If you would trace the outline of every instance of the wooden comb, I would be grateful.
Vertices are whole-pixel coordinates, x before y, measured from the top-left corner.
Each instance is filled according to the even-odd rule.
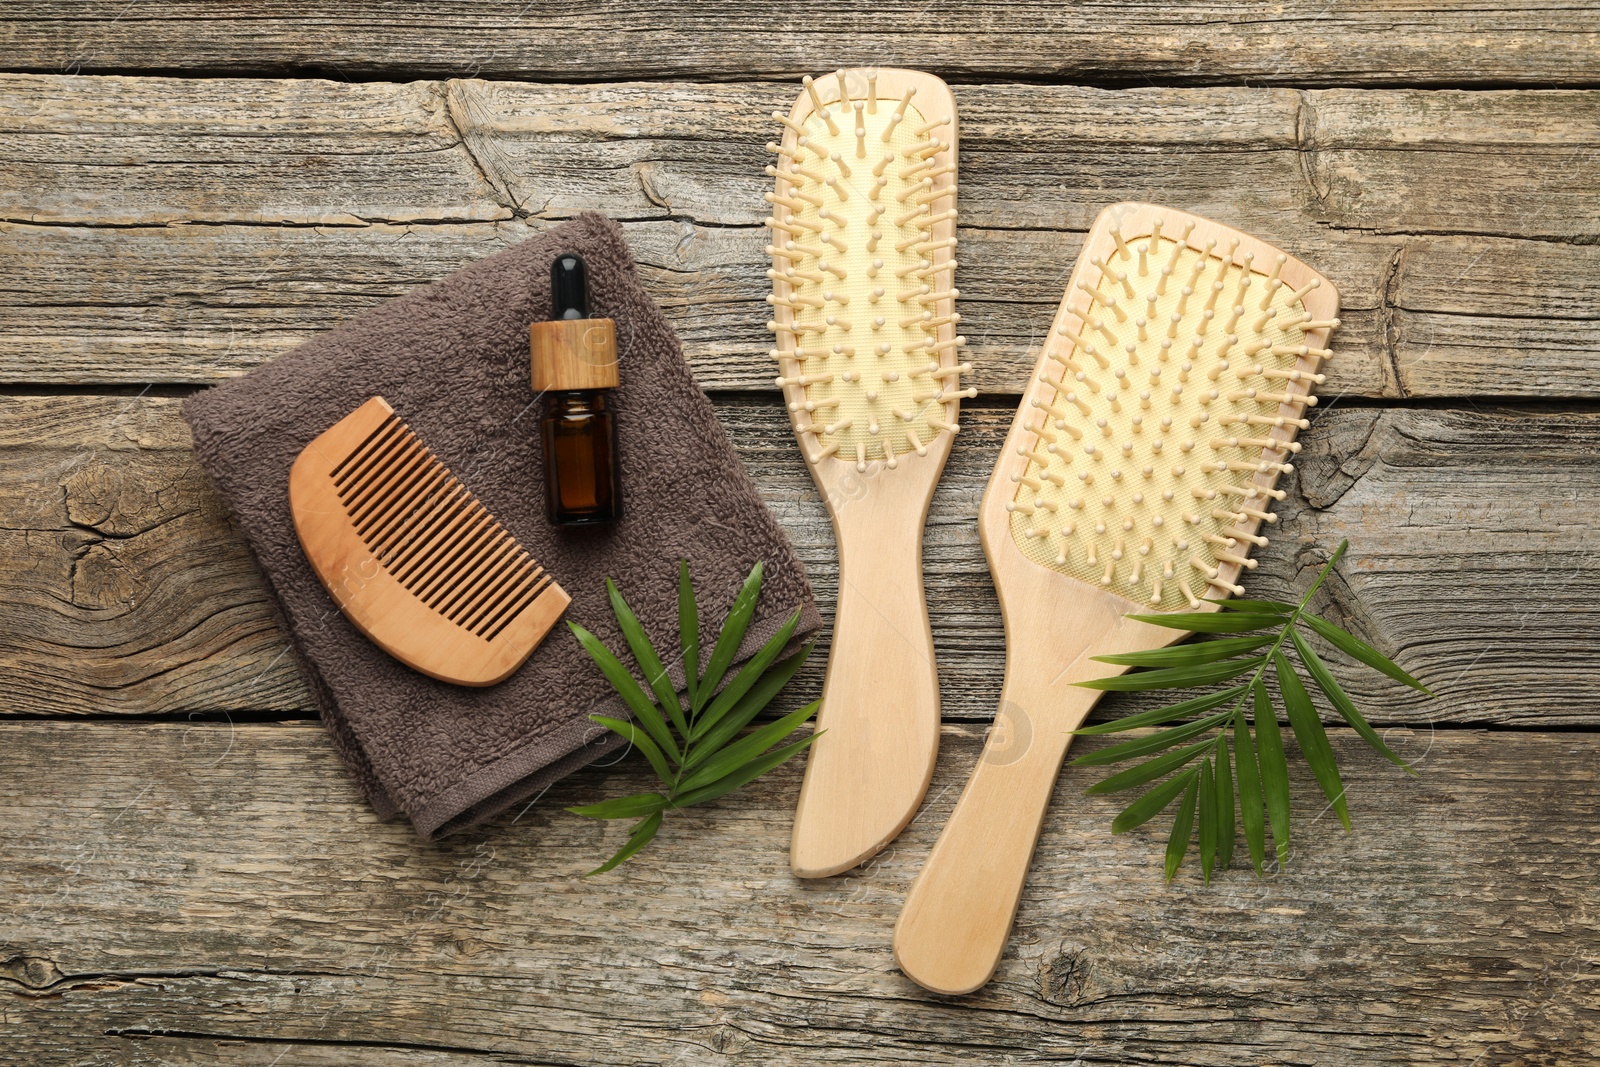
[[[379,396],[374,397],[305,446],[291,469],[289,488],[291,510],[302,547],[323,584],[345,615],[373,642],[400,661],[438,680],[469,686],[488,686],[503,680],[525,661],[569,604],[569,597]]]
[[[1001,705],[977,767],[907,898],[894,937],[895,958],[908,977],[936,992],[962,995],[986,983],[1002,956],[1049,799],[1072,735],[1102,693],[1072,684],[1128,670],[1091,661],[1095,656],[1159,648],[1189,634],[1126,619],[1131,612],[1219,610],[1215,599],[1239,593],[1238,575],[1255,566],[1249,547],[1266,544],[1259,527],[1277,520],[1268,510],[1305,422],[1339,301],[1335,288],[1309,267],[1259,240],[1202,218],[1146,204],[1118,204],[1100,213],[1086,243],[980,506],[980,533],[1001,605],[1008,644]]]
[[[833,523],[839,550],[839,594],[815,747],[810,751],[794,822],[790,866],[799,877],[823,877],[851,868],[881,850],[912,818],[928,786],[936,758],[940,717],[937,676],[921,567],[924,521],[957,428],[961,374],[971,368],[958,362],[954,278],[957,127],[952,93],[940,79],[915,70],[847,69],[814,81],[809,76],[790,113],[773,115],[785,127],[781,143],[773,143],[772,246],[774,358],[798,440]]]

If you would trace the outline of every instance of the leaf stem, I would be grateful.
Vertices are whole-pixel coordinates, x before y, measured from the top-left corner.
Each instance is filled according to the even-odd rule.
[[[1241,709],[1245,700],[1261,680],[1264,672],[1307,607],[1311,599],[1348,547],[1348,538],[1341,542],[1292,613],[1287,616],[1277,638],[1263,656],[1262,660],[1234,707],[1234,711]],[[1234,728],[1231,718],[1228,728],[1230,735]]]

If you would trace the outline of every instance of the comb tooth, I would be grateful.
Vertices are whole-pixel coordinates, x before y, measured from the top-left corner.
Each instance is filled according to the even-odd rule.
[[[388,487],[387,491],[373,500],[373,510],[363,519],[357,521],[357,531],[372,550],[385,560],[395,544],[399,531],[417,517],[417,511],[425,507],[428,492],[440,482],[441,469],[435,464],[420,463],[410,468],[409,472]]]
[[[371,435],[360,448],[347,457],[336,469],[338,473],[334,480],[342,498],[352,483],[359,480],[362,473],[375,455],[386,448],[395,435],[404,428],[397,416],[391,415],[375,434]]]
[[[772,111],[771,117],[798,134],[803,136],[807,134],[807,128],[803,125],[794,121],[788,116],[778,111]]]
[[[463,552],[470,552],[477,542],[476,533],[480,526],[484,512],[469,495],[456,503],[439,538],[427,551],[412,560],[401,577],[413,593],[431,606],[435,606],[437,593],[448,584],[448,576],[458,564]]]
[[[384,555],[401,542],[427,513],[433,501],[432,495],[450,478],[447,469],[432,456],[427,454],[427,462],[419,464],[414,474],[392,494],[392,503],[386,508],[387,516],[369,525],[363,532],[364,537],[375,552]]]
[[[380,437],[387,437],[401,421],[391,412],[355,449],[329,472],[336,485],[342,485],[345,480],[343,473],[353,464],[359,465]]]
[[[880,139],[885,143],[889,143],[898,124],[904,120],[906,110],[910,105],[915,92],[914,87],[906,90],[903,100],[897,106],[885,128]]]
[[[501,558],[492,572],[481,576],[472,593],[456,610],[455,624],[476,633],[483,622],[492,617],[514,591],[518,583],[526,573],[526,562],[515,553]]]
[[[459,536],[449,554],[436,565],[425,581],[420,581],[415,593],[438,610],[438,600],[456,586],[464,570],[491,543],[494,520],[474,499],[466,510]]]
[[[552,580],[550,575],[541,570],[536,570],[532,578],[532,582],[520,596],[507,604],[497,617],[487,620],[483,625],[481,633],[485,640],[492,642],[504,628],[508,625],[527,607],[535,602]]]
[[[441,465],[422,499],[415,505],[409,518],[388,534],[386,547],[382,550],[388,566],[396,573],[420,552],[425,554],[428,547],[436,543],[447,527],[464,490],[458,481]]]
[[[471,494],[454,481],[449,489],[434,532],[429,541],[397,562],[397,576],[417,591],[419,596],[425,596],[431,584],[456,557],[456,553],[469,539],[486,512]]]
[[[1121,259],[1125,261],[1129,260],[1131,255],[1130,250],[1123,237],[1120,228],[1114,227],[1110,230],[1110,234],[1117,247],[1118,253]]]
[[[362,464],[352,468],[340,494],[349,509],[360,509],[376,485],[394,473],[396,467],[415,452],[415,437],[404,423],[398,423],[393,432],[375,448]]]
[[[1274,263],[1271,271],[1266,279],[1262,298],[1258,306],[1259,310],[1266,311],[1271,304],[1273,296],[1282,284],[1279,275],[1288,258],[1284,255],[1280,254],[1274,257]]]
[[[1291,304],[1301,303],[1306,295],[1320,286],[1320,279],[1313,278],[1304,286],[1291,292],[1287,302]]]
[[[374,479],[389,469],[393,457],[406,447],[408,432],[402,423],[397,422],[392,431],[376,444],[364,461],[348,470],[343,486],[338,489],[341,500],[349,508],[357,500],[363,497]]]
[[[429,517],[426,531],[396,549],[387,564],[397,578],[409,586],[411,576],[426,574],[429,561],[445,548],[458,523],[468,496],[463,486],[452,478],[440,489]]]
[[[474,602],[484,589],[503,569],[514,562],[514,542],[506,536],[498,523],[491,522],[485,547],[473,553],[467,561],[467,566],[458,573],[446,591],[440,595],[438,610],[453,621]]]
[[[497,603],[503,592],[527,563],[527,557],[507,534],[503,543],[497,544],[494,556],[474,573],[464,589],[465,594],[451,614],[457,616],[459,624],[468,629],[473,629],[479,618]]]
[[[407,488],[425,467],[429,459],[425,451],[411,437],[383,468],[375,470],[373,476],[359,494],[346,503],[353,523],[364,538],[378,520],[392,511],[399,505]]]
[[[527,566],[519,571],[517,580],[510,585],[494,607],[485,613],[474,625],[474,631],[489,640],[512,618],[533,602],[544,577],[544,571],[530,559]]]
[[[507,533],[510,551],[502,565],[483,575],[469,605],[462,616],[466,627],[475,630],[495,615],[506,600],[512,598],[531,572],[537,569],[537,565]]]

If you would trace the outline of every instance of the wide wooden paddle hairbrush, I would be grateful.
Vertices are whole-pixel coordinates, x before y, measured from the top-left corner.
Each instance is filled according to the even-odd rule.
[[[488,686],[503,680],[525,661],[568,605],[570,598],[402,421],[382,397],[374,397],[305,446],[290,471],[289,498],[298,537],[313,568],[344,614],[379,647],[413,668],[440,680],[470,686]]]
[[[1006,676],[996,720],[974,773],[906,900],[893,941],[898,964],[915,982],[943,994],[969,993],[989,980],[1002,955],[1043,818],[1068,744],[1101,693],[1071,683],[1124,672],[1090,657],[1158,648],[1188,634],[1127,619],[1129,613],[1218,610],[1217,599],[1243,591],[1236,583],[1261,535],[1280,473],[1287,471],[1315,384],[1338,303],[1335,288],[1306,265],[1251,237],[1195,216],[1146,204],[1118,204],[1101,213],[1088,238],[980,506],[980,533],[1001,604],[1007,642]]]
[[[922,528],[955,431],[961,390],[954,289],[956,122],[953,97],[945,83],[926,73],[893,69],[854,69],[813,81],[810,76],[784,124],[783,141],[767,146],[779,157],[772,174],[773,321],[781,386],[802,450],[832,519],[840,554],[838,603],[818,726],[824,732],[810,753],[793,829],[791,866],[800,877],[823,877],[851,868],[881,850],[912,818],[932,777],[939,732],[938,683],[921,570]]]

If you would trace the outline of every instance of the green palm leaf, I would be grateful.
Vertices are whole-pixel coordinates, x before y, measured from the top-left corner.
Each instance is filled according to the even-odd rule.
[[[1200,858],[1203,882],[1209,884],[1215,864],[1218,842],[1218,813],[1216,808],[1215,777],[1211,761],[1208,759],[1201,764],[1201,774],[1198,786],[1198,819]]]
[[[706,761],[703,767],[680,783],[678,789],[686,795],[718,780],[745,765],[787,736],[814,715],[820,705],[820,701],[813,702],[757,730],[725,748]]]
[[[1153,759],[1091,785],[1085,790],[1085,794],[1094,795],[1120,791],[1150,781],[1184,765],[1198,757],[1210,746],[1211,742],[1206,740]]]
[[[1255,669],[1264,662],[1264,656],[1188,667],[1178,667],[1143,671],[1117,676],[1073,683],[1079,687],[1109,691],[1140,691],[1164,688],[1185,688],[1228,680]]]
[[[606,585],[608,596],[620,629],[635,659],[659,702],[681,735],[686,731],[687,727],[675,688],[668,677],[666,669],[633,612],[611,579],[607,578]]]
[[[780,765],[812,744],[822,735],[820,731],[803,739],[776,749],[752,761],[744,767],[737,770],[710,784],[676,798],[676,805],[682,807],[708,802],[742,786]]]
[[[687,714],[652,642],[619,589],[608,579],[606,592],[620,629],[650,688],[643,688],[606,645],[583,627],[569,621],[572,632],[635,716],[633,722],[599,714],[591,720],[621,736],[642,753],[664,785],[664,791],[638,794],[567,809],[576,814],[599,819],[641,818],[623,847],[590,875],[605,873],[630,859],[654,839],[667,812],[715,799],[755,779],[810,746],[819,734],[773,748],[816,713],[816,701],[738,739],[737,735],[761,713],[793,677],[814,647],[808,642],[800,651],[779,661],[778,657],[793,638],[801,614],[797,609],[724,687],[724,681],[751,625],[761,588],[763,568],[758,562],[744,581],[722,626],[705,671],[701,673],[698,607],[687,562],[680,560],[677,591],[678,641],[685,673]]]
[[[1106,723],[1077,729],[1074,733],[1081,735],[1100,735],[1160,724],[1210,710],[1244,695],[1250,687],[1246,684],[1216,693],[1194,698],[1180,703],[1135,714]]]
[[[1188,783],[1170,834],[1165,859],[1165,880],[1170,883],[1174,879],[1188,848],[1192,832],[1200,777],[1195,776]]]
[[[646,818],[634,828],[626,844],[604,864],[587,873],[585,878],[610,871],[630,858],[652,840],[658,831],[663,819],[663,812],[657,811]]]
[[[1301,681],[1281,652],[1275,652],[1273,658],[1278,684],[1290,722],[1303,754],[1321,788],[1347,831],[1352,827],[1336,760],[1322,724]]]
[[[1414,689],[1431,696],[1435,695],[1426,686],[1376,650],[1339,627],[1316,616],[1305,614],[1305,621],[1320,635],[1351,657]]]
[[[1120,762],[1159,751],[1188,740],[1212,729],[1229,718],[1229,712],[1221,712],[1184,725],[1163,731],[1081,756],[1073,760],[1073,765],[1084,766],[1096,766]]]
[[[1290,841],[1290,797],[1287,762],[1282,743],[1280,728],[1270,703],[1264,683],[1258,681],[1254,690],[1254,721],[1258,760],[1267,812],[1270,820],[1279,867],[1286,863]]]
[[[1121,665],[1149,667],[1171,667],[1195,665],[1226,659],[1253,651],[1274,642],[1276,638],[1270,635],[1252,636],[1180,644],[1154,650],[1090,657],[1095,661]]]
[[[589,717],[592,721],[609,729],[625,738],[644,755],[664,784],[670,787],[675,777],[665,757],[659,748],[637,724],[604,716],[594,715]]]
[[[776,664],[711,728],[693,745],[682,766],[684,772],[691,771],[717,752],[764,709],[806,661],[815,643],[809,641],[798,653]]]
[[[697,689],[697,703],[693,710],[697,714],[707,701],[716,691],[742,643],[758,602],[763,575],[763,564],[758,560],[743,584],[725,621]]]
[[[1369,745],[1390,761],[1413,775],[1417,773],[1410,765],[1391,750],[1356,708],[1334,678],[1330,670],[1306,641],[1297,632],[1291,631],[1291,637],[1298,654],[1316,684],[1345,721],[1363,737]]]
[[[1223,611],[1255,614],[1284,615],[1292,614],[1297,610],[1295,605],[1269,600],[1233,598],[1207,599],[1206,602],[1219,604]]]
[[[599,639],[582,627],[569,621],[569,627],[612,685],[622,697],[641,725],[662,750],[675,762],[681,761],[681,755],[660,712],[621,663]]]
[[[1238,633],[1280,626],[1284,620],[1279,614],[1249,613],[1197,612],[1199,613],[1139,614],[1128,615],[1129,619],[1157,626],[1200,633]]]
[[[1190,770],[1160,784],[1144,794],[1121,812],[1112,822],[1112,833],[1117,834],[1124,833],[1144,824],[1167,807],[1189,784],[1198,774],[1198,770]]]
[[[1225,733],[1218,733],[1216,745],[1214,782],[1216,789],[1215,810],[1217,814],[1217,864],[1224,870],[1231,866],[1236,833],[1235,809],[1230,755]]]
[[[659,793],[644,793],[613,799],[586,806],[566,808],[571,813],[595,819],[606,819],[633,818],[652,814],[663,810],[668,804],[668,798]]]
[[[702,712],[688,736],[691,741],[699,740],[750,690],[788,644],[797,626],[800,613],[797,609],[757,653],[744,666],[733,679]]]
[[[1265,814],[1261,780],[1255,748],[1242,710],[1235,709],[1233,716],[1233,729],[1236,754],[1239,812],[1253,866],[1259,878],[1264,874],[1265,844]]]
[[[691,709],[691,717],[699,706],[697,696],[699,677],[699,625],[698,610],[687,560],[680,560],[680,568],[678,598],[678,613],[681,655],[686,679],[686,693]]]

